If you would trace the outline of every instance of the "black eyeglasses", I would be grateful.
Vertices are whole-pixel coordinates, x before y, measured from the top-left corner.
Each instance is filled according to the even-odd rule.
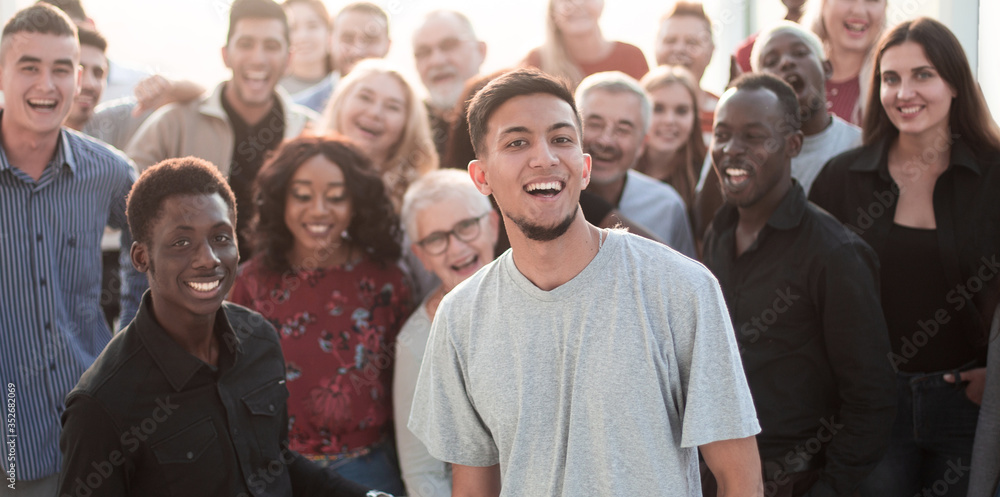
[[[438,231],[431,234],[416,243],[424,250],[431,255],[440,255],[447,251],[450,243],[450,238],[452,235],[464,242],[470,242],[475,240],[480,234],[480,221],[490,213],[488,212],[479,216],[462,220],[455,224],[451,230],[447,231]]]

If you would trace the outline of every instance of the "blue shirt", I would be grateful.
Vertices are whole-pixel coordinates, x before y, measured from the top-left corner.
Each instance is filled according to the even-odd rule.
[[[0,380],[5,393],[14,385],[15,414],[13,421],[8,414],[9,402],[4,402],[3,451],[5,460],[13,440],[18,480],[33,480],[60,472],[59,430],[65,397],[112,337],[100,306],[102,258],[100,242],[105,225],[122,229],[122,292],[123,325],[136,313],[145,278],[134,270],[128,257],[131,241],[125,217],[126,197],[136,179],[135,169],[127,158],[93,139],[64,128],[60,133],[54,156],[37,181],[8,162],[5,151],[0,148],[0,329]]]

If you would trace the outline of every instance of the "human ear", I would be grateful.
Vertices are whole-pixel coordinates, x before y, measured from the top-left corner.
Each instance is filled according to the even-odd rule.
[[[471,160],[468,166],[469,173],[477,189],[484,195],[491,195],[492,190],[487,181],[486,174],[481,160]]]
[[[145,244],[140,242],[134,241],[130,248],[130,256],[133,267],[138,271],[145,274],[148,271],[149,267],[148,253]]]

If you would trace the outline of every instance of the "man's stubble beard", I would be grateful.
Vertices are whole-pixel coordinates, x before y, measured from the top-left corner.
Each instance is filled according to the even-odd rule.
[[[576,208],[561,222],[553,226],[543,226],[533,223],[527,219],[507,216],[528,239],[545,242],[553,240],[561,236],[566,233],[577,215],[579,208]]]

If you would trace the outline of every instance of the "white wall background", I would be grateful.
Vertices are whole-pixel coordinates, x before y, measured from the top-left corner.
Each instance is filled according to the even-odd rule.
[[[225,40],[230,0],[83,0],[85,7],[109,41],[109,55],[117,61],[150,72],[191,79],[210,86],[228,77],[219,52]],[[545,0],[373,0],[389,12],[393,42],[388,58],[406,70],[416,80],[410,45],[411,34],[425,12],[439,8],[460,9],[469,15],[480,37],[488,42],[489,50],[484,68],[486,72],[514,65],[532,48],[541,44],[544,34]],[[982,76],[983,88],[995,111],[1000,105],[1000,33],[995,29],[978,29],[989,19],[1000,20],[1000,3],[996,0],[889,0],[888,19],[890,24],[921,15],[935,17],[951,27],[962,42],[973,66]],[[728,53],[751,32],[784,15],[780,0],[703,0],[715,24],[717,51],[702,83],[711,90],[720,91],[728,79]],[[643,49],[652,63],[654,41],[659,18],[671,5],[672,1],[628,0],[606,0],[602,24],[606,36],[634,44]],[[0,0],[0,18],[6,19],[18,8],[31,4],[35,0]],[[332,13],[349,0],[325,0]]]

